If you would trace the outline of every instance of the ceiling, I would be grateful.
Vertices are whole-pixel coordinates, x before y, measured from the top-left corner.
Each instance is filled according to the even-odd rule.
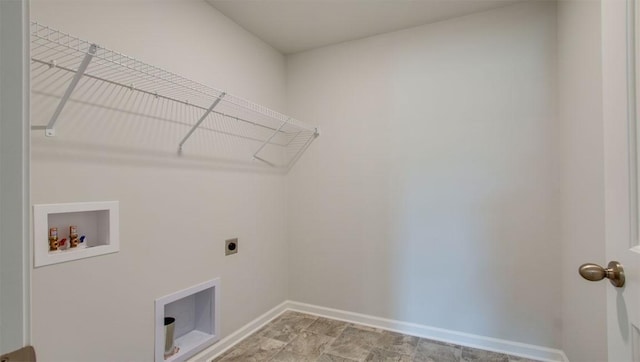
[[[284,54],[290,54],[328,45],[425,24],[512,4],[522,0],[207,0],[208,3],[241,26]]]

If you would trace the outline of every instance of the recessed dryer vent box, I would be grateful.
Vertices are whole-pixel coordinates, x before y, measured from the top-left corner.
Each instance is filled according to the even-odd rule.
[[[173,362],[184,361],[214,343],[219,340],[219,279],[214,279],[157,299],[155,303],[155,362]],[[175,317],[174,343],[178,349],[176,353],[165,360],[164,355],[165,340],[164,329],[164,317]]]

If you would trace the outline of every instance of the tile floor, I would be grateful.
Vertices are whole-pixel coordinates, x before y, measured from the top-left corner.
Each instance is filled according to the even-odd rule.
[[[288,311],[214,360],[216,362],[240,361],[245,362],[286,362],[337,362],[370,361],[424,362],[476,361],[507,362],[534,362],[530,360],[513,356],[449,344],[364,326],[314,316],[297,312]]]

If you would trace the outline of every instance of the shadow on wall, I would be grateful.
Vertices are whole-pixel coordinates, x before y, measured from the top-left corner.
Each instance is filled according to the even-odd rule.
[[[63,142],[66,153],[76,152],[83,157],[93,152],[104,161],[115,155],[118,162],[133,162],[137,149],[146,162],[153,157],[173,156],[179,153],[191,168],[209,160],[213,165],[242,170],[272,172],[285,171],[293,165],[315,137],[313,129],[298,127],[297,121],[239,98],[214,90],[116,54],[113,61],[107,59],[110,51],[98,48],[94,61],[90,63],[83,77],[77,78],[80,73],[69,69],[81,68],[88,60],[82,51],[72,56],[69,44],[89,44],[73,38],[51,35],[51,29],[33,23],[32,46],[34,55],[32,63],[32,116],[35,129],[44,130],[46,124],[55,121],[59,142]],[[38,141],[36,146],[48,148],[54,142]],[[66,94],[71,88],[73,92],[66,102]],[[56,117],[60,105],[64,105],[60,116]],[[38,58],[54,59],[49,64]],[[103,152],[96,152],[99,146],[104,147]],[[191,101],[179,97],[194,97]],[[250,162],[259,159],[263,164]],[[77,64],[84,57],[83,64]]]
[[[390,271],[394,282],[390,285],[392,312],[398,319],[407,321],[426,320],[428,325],[486,335],[504,335],[517,324],[523,329],[538,323],[541,311],[532,310],[530,302],[539,298],[540,285],[537,270],[549,267],[549,260],[531,258],[546,248],[536,240],[544,236],[534,230],[545,228],[551,220],[524,220],[521,215],[531,208],[544,212],[544,205],[524,204],[518,201],[517,193],[510,193],[504,180],[478,176],[485,172],[481,164],[452,158],[450,164],[429,175],[414,174],[397,183],[398,203],[391,208],[396,211],[390,221],[398,247],[388,251],[392,255]],[[522,336],[521,341],[530,342]]]
[[[294,55],[289,60],[289,96],[296,112],[322,120],[323,137],[306,156],[313,158],[293,173],[289,223],[292,236],[292,294],[299,301],[460,332],[550,347],[559,347],[561,289],[553,270],[559,264],[560,215],[557,123],[555,119],[555,3],[526,2],[490,11]]]
[[[547,135],[553,133],[553,117],[543,114],[527,117],[512,117],[518,112],[517,105],[510,107],[499,105],[488,111],[493,117],[472,114],[465,110],[453,110],[435,97],[429,110],[413,113],[399,110],[395,124],[415,125],[412,133],[392,132],[391,178],[389,182],[391,235],[397,248],[388,251],[393,255],[391,273],[392,314],[401,320],[420,321],[431,326],[549,346],[555,343],[551,333],[538,331],[555,329],[554,321],[557,317],[555,301],[560,294],[559,286],[548,284],[553,278],[552,268],[558,256],[557,243],[559,224],[557,197],[558,177],[555,168],[554,143]],[[533,94],[531,99],[539,99],[543,108],[549,95]],[[507,75],[505,82],[516,81]],[[529,331],[537,331],[534,338]]]

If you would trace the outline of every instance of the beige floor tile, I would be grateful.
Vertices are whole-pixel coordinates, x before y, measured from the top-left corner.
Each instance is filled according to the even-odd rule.
[[[328,354],[324,354],[320,356],[316,362],[359,362],[356,360],[354,360],[346,358]]]
[[[370,362],[412,362],[414,358],[410,355],[403,354],[379,348],[376,348],[368,355],[365,361]]]
[[[285,347],[285,350],[296,354],[319,357],[333,342],[336,338],[310,332],[306,331],[303,331],[291,342]]]
[[[349,326],[339,335],[326,352],[331,353],[329,354],[357,360],[364,360],[369,354],[378,344],[382,336],[382,332],[365,329],[354,328],[353,326]]]
[[[406,355],[414,356],[415,352],[420,338],[399,333],[388,331],[384,331],[381,338],[379,342],[379,347],[387,350]]]
[[[314,356],[302,355],[294,353],[290,351],[283,350],[276,354],[270,362],[316,362],[318,357],[319,356]]]
[[[305,330],[308,331],[332,337],[336,337],[340,335],[349,324],[345,322],[323,318],[319,318]]]
[[[488,362],[538,362],[534,360],[419,338],[366,326],[343,322],[292,311],[287,311],[257,332],[245,339],[216,359],[215,362],[365,362],[473,362],[477,361]]]
[[[247,362],[261,362],[268,361],[273,357],[281,350],[283,349],[286,343],[276,340],[261,337],[258,343],[243,349],[239,349],[222,358],[220,362],[242,361]]]
[[[419,362],[459,362],[462,353],[461,348],[453,345],[425,339],[420,339],[417,346],[414,358],[414,361]]]
[[[291,342],[301,332],[314,323],[317,318],[316,317],[295,312],[288,312],[272,322],[260,331],[260,336],[281,341],[286,343]]]

